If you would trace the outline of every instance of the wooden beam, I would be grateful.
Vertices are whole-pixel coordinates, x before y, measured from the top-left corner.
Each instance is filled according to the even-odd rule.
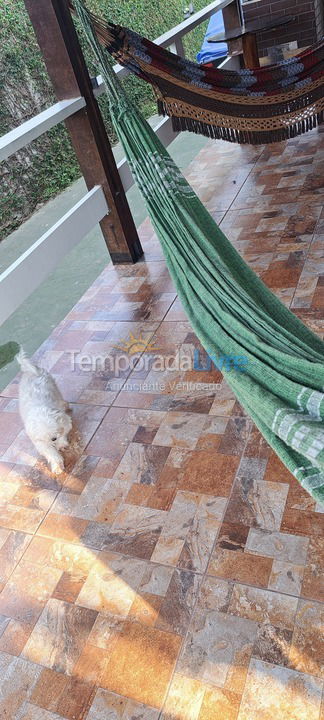
[[[87,106],[65,120],[79,164],[89,190],[96,185],[102,186],[110,212],[100,223],[113,263],[136,262],[143,253],[136,229],[122,185],[98,105],[93,93],[89,75],[70,12],[66,0],[24,0],[30,18],[51,80],[58,100],[66,100],[81,95],[85,100]]]
[[[234,0],[230,4],[224,7],[222,11],[225,31],[229,31],[241,26],[243,22],[243,15],[240,0]],[[230,55],[236,55],[242,52],[242,39],[236,39],[234,40],[228,41],[228,50]]]
[[[242,43],[243,55],[244,63],[246,68],[255,68],[260,67],[258,49],[256,35],[255,33],[247,33],[242,36]]]

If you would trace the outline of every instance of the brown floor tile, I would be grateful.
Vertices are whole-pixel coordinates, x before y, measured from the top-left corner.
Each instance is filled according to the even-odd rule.
[[[108,660],[107,649],[97,647],[92,645],[89,640],[85,645],[79,658],[73,670],[73,676],[84,682],[89,683],[96,686],[100,685],[100,681]]]
[[[240,695],[234,693],[222,688],[213,688],[215,689],[206,690],[198,720],[218,720],[220,717],[223,720],[236,720],[240,702]]]
[[[171,685],[165,705],[161,720],[198,720],[199,715],[204,696],[205,690],[204,684],[200,682],[175,673]]]
[[[288,469],[284,465],[275,453],[271,450],[270,456],[266,465],[264,476],[265,481],[273,482],[288,483],[289,485],[295,482],[294,478]]]
[[[172,450],[170,455],[160,478],[160,483],[180,489],[223,497],[228,496],[230,488],[239,464],[239,459],[235,457],[212,452],[200,451],[184,451]]]
[[[85,718],[93,697],[94,695],[94,688],[92,684],[85,683],[75,678],[69,679],[57,704],[57,713],[68,720],[72,720]]]
[[[41,525],[38,530],[38,535],[42,537],[55,538],[68,541],[69,542],[79,542],[82,535],[87,527],[88,521],[81,519],[54,513],[49,513]]]
[[[271,558],[264,557],[260,557],[244,552],[234,552],[230,550],[216,548],[211,558],[208,569],[209,574],[241,582],[246,582],[263,587],[267,587],[273,563]]]
[[[302,535],[307,536],[322,536],[324,523],[323,514],[314,512],[308,510],[304,511],[295,510],[291,508],[286,508],[282,519],[281,528],[282,532]]]
[[[6,653],[17,656],[20,655],[26,643],[30,636],[34,626],[18,620],[10,620],[0,638],[0,651]]]
[[[25,533],[33,534],[37,529],[44,517],[45,511],[20,507],[18,505],[8,504],[0,508],[0,524],[2,527]]]
[[[31,695],[30,699],[31,703],[47,710],[56,711],[58,702],[69,681],[68,677],[62,673],[57,672],[49,669],[43,669]]]
[[[163,600],[161,596],[155,595],[148,593],[141,594],[137,594],[127,616],[139,622],[144,625],[155,626],[158,620],[160,610]]]
[[[52,597],[56,599],[64,601],[70,603],[74,603],[80,592],[86,579],[86,576],[74,574],[63,572],[63,573],[56,587],[53,592]]]
[[[37,620],[58,582],[61,575],[61,571],[55,568],[42,568],[27,562],[22,565],[17,567],[11,576],[0,595],[0,613],[25,623],[33,625]]]
[[[140,702],[148,704],[159,709],[162,703],[177,659],[181,644],[181,638],[177,635],[155,629],[142,626],[136,623],[126,622],[112,651],[105,671],[101,681],[102,687]]]

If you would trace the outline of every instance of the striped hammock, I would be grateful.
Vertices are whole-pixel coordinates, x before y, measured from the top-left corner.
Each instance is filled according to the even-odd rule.
[[[90,13],[91,21],[100,42],[116,61],[153,86],[157,98],[158,112],[171,117],[174,129],[191,131],[211,137],[240,143],[263,144],[290,138],[310,130],[323,121],[324,105],[324,40],[295,57],[261,69],[249,69],[233,71],[205,67],[173,54],[134,32],[119,25],[107,23]]]
[[[244,373],[222,365],[222,372],[239,401],[249,414],[266,439],[303,487],[318,501],[324,503],[324,343],[309,330],[262,282],[243,260],[219,228],[186,181],[149,125],[127,97],[93,30],[90,16],[80,0],[74,0],[78,15],[105,81],[112,121],[135,178],[143,194],[152,223],[161,243],[166,261],[181,301],[192,326],[205,349],[218,365],[220,359],[226,357],[245,360]]]

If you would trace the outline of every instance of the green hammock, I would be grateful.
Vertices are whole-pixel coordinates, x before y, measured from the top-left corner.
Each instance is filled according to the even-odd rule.
[[[4,345],[0,346],[0,369],[1,369],[11,362],[19,351],[20,347],[17,343],[13,341],[9,341]]]
[[[226,365],[221,368],[226,380],[267,441],[304,488],[318,501],[324,501],[324,394],[324,343],[281,303],[239,256],[202,204],[150,127],[127,97],[95,35],[88,12],[79,0],[74,0],[74,6],[102,72],[107,88],[113,125],[122,144],[132,171],[145,199],[148,211],[164,252],[167,264],[183,306],[197,335],[207,352],[220,364],[222,358],[245,359],[240,371]]]

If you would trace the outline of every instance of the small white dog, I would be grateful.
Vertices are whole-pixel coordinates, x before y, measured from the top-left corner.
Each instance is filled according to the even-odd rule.
[[[72,427],[72,421],[67,412],[68,405],[64,400],[52,376],[45,369],[37,367],[26,356],[22,348],[16,357],[23,373],[19,385],[19,408],[26,432],[38,451],[48,462],[53,473],[58,474],[64,470],[64,461],[60,451],[68,446],[68,435]]]

